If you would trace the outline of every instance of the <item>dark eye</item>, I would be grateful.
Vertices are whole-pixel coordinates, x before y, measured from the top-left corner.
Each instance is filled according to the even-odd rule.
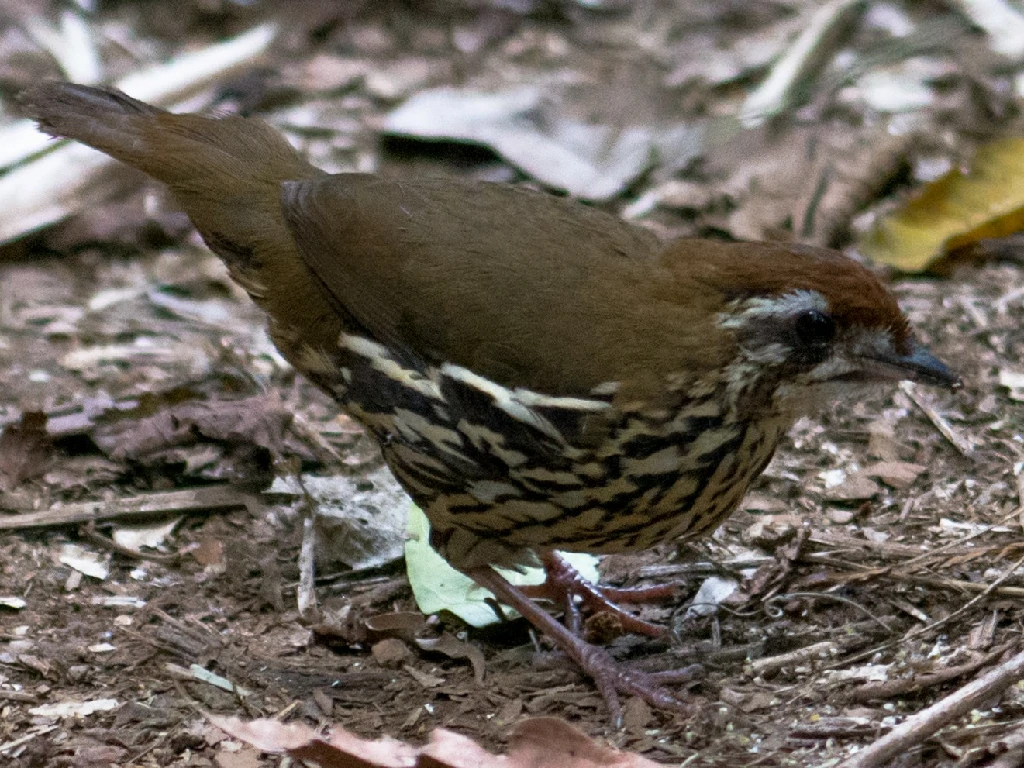
[[[809,310],[798,316],[795,325],[796,334],[800,342],[806,346],[819,347],[826,345],[834,338],[836,331],[835,323],[831,317],[817,310]]]

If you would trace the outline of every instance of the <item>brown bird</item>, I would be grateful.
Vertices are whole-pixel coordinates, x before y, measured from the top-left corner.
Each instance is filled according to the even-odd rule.
[[[857,382],[911,380],[956,387],[959,379],[916,341],[893,296],[867,269],[837,252],[793,245],[683,239],[663,244],[647,231],[580,204],[511,186],[444,179],[388,179],[366,174],[328,174],[308,164],[280,134],[259,119],[171,114],[114,91],[54,82],[23,93],[21,107],[46,133],[91,145],[167,184],[206,242],[269,317],[270,335],[286,358],[374,434],[393,473],[433,524],[432,542],[450,562],[526,616],[594,679],[616,719],[619,693],[638,694],[659,707],[687,710],[686,704],[661,686],[684,675],[653,675],[616,664],[604,649],[584,641],[576,626],[577,604],[619,611],[609,599],[646,596],[619,590],[604,592],[580,579],[552,550],[617,553],[710,533],[734,510],[793,422],[827,392]],[[560,596],[571,626],[559,623],[492,568],[540,563],[548,569],[547,593]],[[656,633],[651,624],[626,618],[626,628]]]

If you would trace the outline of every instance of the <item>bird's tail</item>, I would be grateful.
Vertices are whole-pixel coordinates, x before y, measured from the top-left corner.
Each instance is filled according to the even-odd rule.
[[[337,324],[316,279],[302,262],[281,209],[281,184],[323,174],[305,161],[281,134],[259,119],[228,116],[214,117],[192,114],[174,114],[139,101],[117,91],[55,81],[28,90],[19,97],[20,113],[37,121],[44,132],[82,142],[144,172],[168,186],[210,248],[225,260],[232,275],[273,318],[297,318],[306,314],[310,319],[295,322],[300,327],[323,327],[325,336],[337,337]],[[295,307],[295,296],[309,300],[300,308]]]
[[[194,187],[197,179],[215,173],[227,183],[275,183],[309,176],[314,171],[280,134],[261,120],[234,116],[214,117],[190,114],[174,114],[132,98],[119,91],[64,82],[48,82],[23,92],[18,99],[18,111],[39,123],[41,129],[52,136],[73,139],[93,147],[164,182],[180,194]]]
[[[17,111],[37,121],[42,131],[54,137],[75,139],[133,165],[140,161],[143,154],[141,130],[146,121],[166,112],[117,91],[62,82],[49,82],[19,94]]]

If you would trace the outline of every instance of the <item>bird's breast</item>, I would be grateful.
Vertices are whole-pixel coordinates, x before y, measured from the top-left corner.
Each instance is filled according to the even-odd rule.
[[[703,387],[699,397],[680,397],[655,409],[614,405],[613,386],[599,389],[609,394],[553,398],[529,391],[510,389],[456,365],[425,365],[366,337],[344,334],[337,352],[308,354],[301,367],[377,437],[392,471],[432,522],[434,541],[455,565],[516,564],[527,559],[524,553],[548,547],[602,553],[639,550],[673,537],[696,535],[714,528],[736,507],[750,483],[763,469],[788,425],[779,420],[738,421],[727,408],[719,388]]]

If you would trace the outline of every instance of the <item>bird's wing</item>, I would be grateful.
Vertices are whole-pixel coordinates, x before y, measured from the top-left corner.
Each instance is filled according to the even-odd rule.
[[[378,341],[432,363],[452,362],[508,387],[523,387],[554,395],[583,395],[596,385],[641,371],[658,375],[679,364],[680,347],[694,347],[686,338],[684,325],[696,310],[657,297],[659,241],[650,233],[600,211],[542,193],[502,185],[446,179],[389,180],[363,174],[340,174],[284,183],[281,197],[284,216],[302,257],[340,307],[359,322]]]

